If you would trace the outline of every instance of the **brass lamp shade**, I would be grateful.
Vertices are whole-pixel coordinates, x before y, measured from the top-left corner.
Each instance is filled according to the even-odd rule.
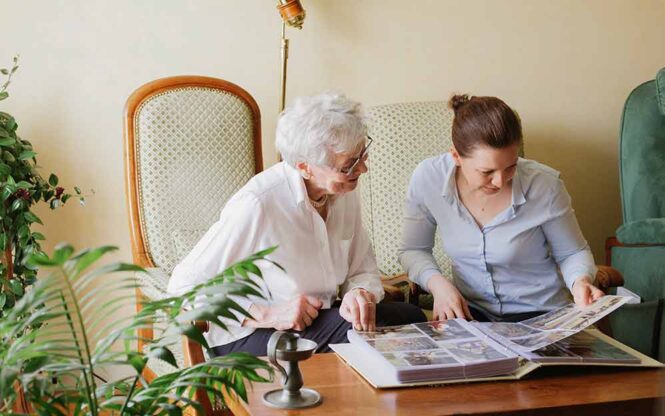
[[[281,16],[283,21],[288,25],[295,28],[302,29],[306,14],[299,0],[280,0],[277,8]]]

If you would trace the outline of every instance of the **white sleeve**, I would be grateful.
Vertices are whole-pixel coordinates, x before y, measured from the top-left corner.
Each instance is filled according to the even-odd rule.
[[[341,287],[340,296],[343,297],[347,292],[356,288],[362,288],[373,294],[377,302],[381,301],[384,296],[384,291],[376,261],[375,255],[372,249],[368,235],[362,223],[361,210],[357,195],[353,195],[354,200],[350,202],[355,215],[354,228],[354,236],[350,247],[349,256],[349,270],[347,278]]]
[[[168,284],[167,292],[178,295],[216,276],[232,264],[245,258],[257,251],[268,247],[256,248],[257,238],[261,230],[264,215],[261,203],[254,195],[246,193],[234,196],[226,205],[222,211],[220,218],[205,234],[192,250],[174,269]],[[233,300],[247,311],[256,299],[241,298],[234,296]],[[264,295],[268,293],[262,281],[254,279],[261,285]],[[241,314],[235,313],[240,318]]]

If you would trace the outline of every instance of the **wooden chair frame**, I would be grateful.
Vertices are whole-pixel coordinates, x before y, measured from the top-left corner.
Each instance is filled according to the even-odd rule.
[[[241,99],[251,109],[254,135],[255,173],[263,171],[260,110],[256,102],[250,94],[239,86],[230,82],[216,78],[200,76],[175,76],[160,79],[150,82],[140,87],[130,95],[126,103],[124,119],[124,140],[125,186],[129,223],[132,255],[134,263],[145,268],[152,268],[157,267],[146,245],[145,231],[142,226],[137,164],[136,140],[134,124],[137,111],[141,104],[155,95],[170,90],[178,88],[199,87],[225,91]],[[204,361],[205,357],[201,345],[188,339],[183,339],[183,343],[186,365],[190,366]],[[228,414],[228,412],[215,412],[212,405],[204,391],[200,390],[196,392],[196,399],[203,405],[206,415]],[[138,346],[139,350],[143,349],[145,343],[140,339],[151,339],[153,335],[152,327],[138,330],[139,341]],[[137,288],[137,311],[141,311],[141,304],[145,297],[141,291]],[[145,379],[152,380],[157,376],[147,367],[144,372]],[[234,400],[225,393],[226,402],[233,404]],[[207,323],[196,323],[201,328],[207,330]]]

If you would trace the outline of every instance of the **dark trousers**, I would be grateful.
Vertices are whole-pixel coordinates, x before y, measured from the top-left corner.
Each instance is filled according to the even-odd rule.
[[[469,305],[469,309],[473,318],[477,321],[482,322],[489,322],[493,321],[498,322],[517,322],[535,317],[547,312],[541,311],[529,312],[513,314],[505,314],[497,319],[490,319],[489,316],[479,309]]]
[[[343,319],[340,315],[338,305],[334,305],[332,309],[320,310],[318,316],[308,328],[298,332],[302,337],[316,342],[318,346],[316,352],[332,352],[327,344],[348,343],[347,332],[351,328],[351,324]],[[418,322],[425,322],[426,318],[421,309],[413,305],[400,302],[387,302],[376,304],[376,326],[403,325]],[[222,356],[232,352],[247,352],[257,356],[267,356],[267,344],[270,337],[275,331],[274,329],[258,329],[246,337],[231,343],[219,346],[213,347],[212,351],[214,356]]]

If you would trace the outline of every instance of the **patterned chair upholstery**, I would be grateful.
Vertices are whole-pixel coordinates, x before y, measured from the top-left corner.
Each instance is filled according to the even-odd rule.
[[[398,260],[397,252],[401,239],[401,235],[404,199],[412,173],[417,165],[425,159],[448,151],[452,145],[451,132],[453,113],[447,107],[446,102],[415,102],[375,106],[368,109],[369,121],[369,134],[375,141],[368,160],[368,173],[362,176],[360,187],[364,223],[376,254],[378,265],[386,283],[399,285],[408,280]],[[445,276],[451,276],[451,262],[442,251],[439,238],[437,238],[434,249],[435,257]],[[416,304],[417,299],[412,297],[409,301]],[[423,306],[428,306],[425,299]],[[411,295],[417,293],[412,290]]]
[[[235,193],[254,175],[262,170],[262,163],[259,108],[253,98],[240,87],[225,81],[209,77],[181,76],[157,80],[144,85],[135,91],[128,100],[125,115],[125,153],[126,185],[133,257],[135,263],[147,269],[148,273],[137,276],[142,289],[136,293],[139,301],[144,298],[157,299],[165,297],[168,279],[173,268],[190,250],[207,229],[216,221],[227,199]],[[180,365],[196,363],[205,359],[200,344],[184,342],[183,350],[174,352]],[[172,371],[170,365],[159,360],[151,360],[145,376],[149,378]],[[158,328],[144,330],[138,335],[149,338],[158,333]],[[212,410],[208,402],[207,410]]]

